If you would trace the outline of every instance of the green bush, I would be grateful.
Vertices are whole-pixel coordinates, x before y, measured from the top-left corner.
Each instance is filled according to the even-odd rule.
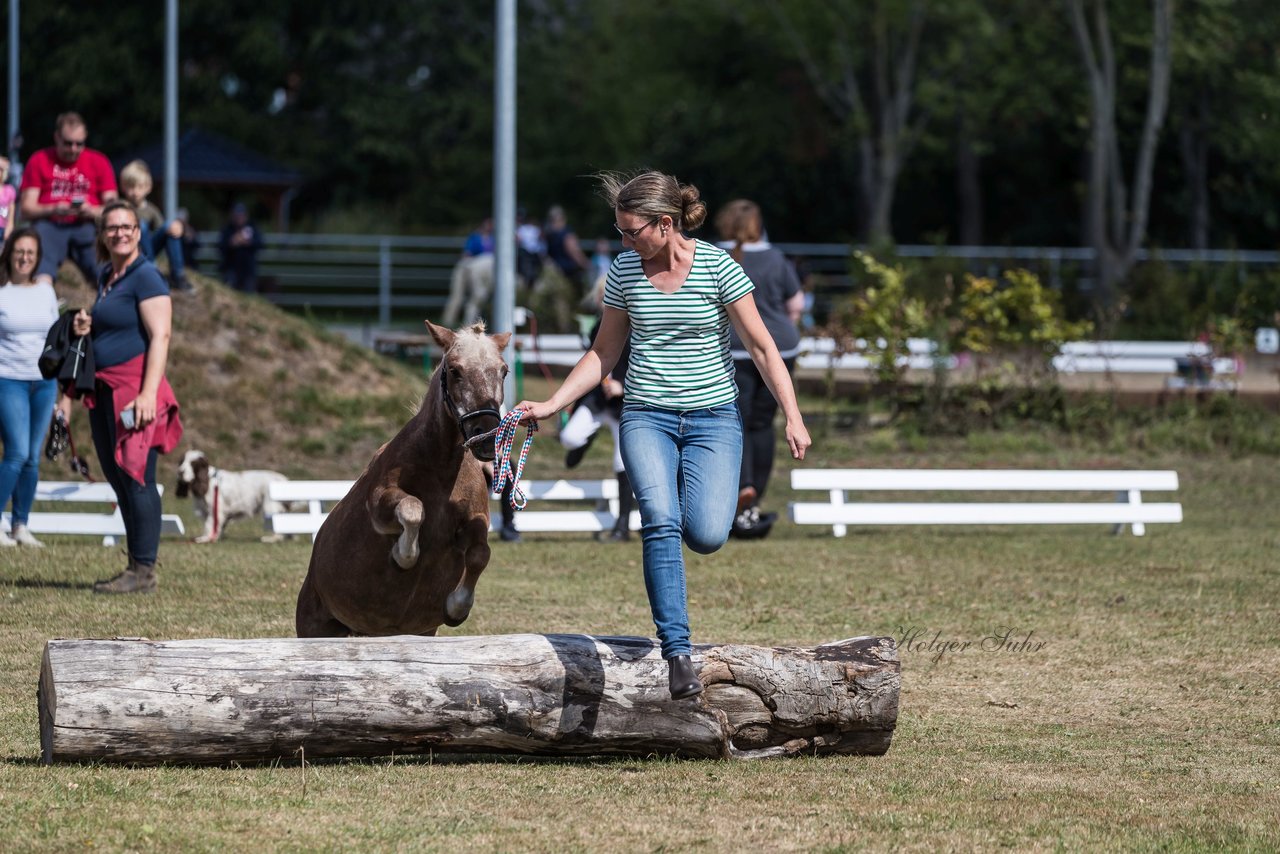
[[[1005,271],[1000,281],[990,278],[967,275],[959,299],[959,319],[953,340],[953,347],[974,353],[980,377],[994,360],[1006,367],[1025,380],[1045,379],[1054,373],[1052,361],[1066,342],[1086,337],[1092,330],[1092,324],[1087,321],[1070,322],[1065,319],[1057,295],[1043,286],[1037,276],[1023,268]]]
[[[900,265],[890,267],[882,264],[866,253],[854,252],[855,262],[861,265],[867,283],[863,290],[837,308],[833,315],[832,329],[839,344],[847,350],[865,352],[872,359],[876,381],[896,394],[907,369],[900,361],[909,355],[908,339],[925,335],[930,330],[930,311],[923,299],[907,295],[907,271]]]

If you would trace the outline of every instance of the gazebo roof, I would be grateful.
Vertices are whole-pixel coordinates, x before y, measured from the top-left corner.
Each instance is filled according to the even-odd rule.
[[[216,133],[198,128],[192,128],[183,133],[178,139],[178,182],[187,186],[192,184],[250,187],[270,187],[287,188],[301,183],[302,173],[284,166],[265,156]],[[161,142],[147,147],[119,160],[117,168],[134,159],[141,159],[147,162],[157,183],[163,180],[164,151]]]

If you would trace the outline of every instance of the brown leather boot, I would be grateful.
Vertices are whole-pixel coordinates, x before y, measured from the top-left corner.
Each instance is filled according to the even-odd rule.
[[[99,581],[94,584],[94,592],[104,594],[147,593],[154,592],[158,583],[158,578],[154,564],[150,565],[138,564],[131,557],[128,568],[110,580]]]

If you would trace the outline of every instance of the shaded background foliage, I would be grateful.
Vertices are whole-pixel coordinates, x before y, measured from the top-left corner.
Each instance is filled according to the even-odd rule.
[[[523,0],[519,8],[518,193],[532,213],[562,202],[587,239],[609,227],[587,175],[600,169],[660,168],[697,184],[712,203],[744,194],[763,203],[774,239],[830,241],[865,238],[867,225],[861,140],[882,140],[873,81],[877,57],[890,64],[903,58],[907,23],[917,11],[923,19],[889,235],[898,242],[1079,245],[1088,131],[1088,96],[1064,6],[993,0],[762,3],[638,4],[599,0]],[[395,231],[463,230],[488,212],[491,200],[493,5],[429,0],[305,3],[294,0],[185,0],[181,3],[180,124],[218,131],[301,171],[308,180],[293,208],[298,228]],[[1157,157],[1150,243],[1273,248],[1280,218],[1274,202],[1280,185],[1280,6],[1268,0],[1205,0],[1176,7],[1171,101]],[[86,115],[94,145],[117,157],[160,139],[163,14],[158,6],[27,2],[21,7],[23,155],[47,143],[55,114],[73,108]],[[1133,148],[1141,121],[1150,34],[1150,2],[1107,0],[1120,73],[1121,147]],[[868,99],[866,116],[833,110],[821,87],[854,81]],[[184,193],[182,202],[211,217],[221,213]]]

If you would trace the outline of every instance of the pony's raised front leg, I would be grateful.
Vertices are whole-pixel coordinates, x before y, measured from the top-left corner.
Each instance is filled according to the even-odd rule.
[[[419,533],[424,517],[424,509],[421,501],[398,487],[388,487],[374,490],[369,503],[370,518],[374,528],[380,534],[399,535],[391,551],[391,558],[403,569],[411,569],[416,563],[420,553],[418,541]]]
[[[445,624],[455,628],[466,620],[474,603],[476,584],[481,573],[487,566],[491,553],[487,541],[488,519],[473,519],[463,530],[463,538],[471,542],[465,547],[463,573],[457,585],[447,596],[445,606]]]

